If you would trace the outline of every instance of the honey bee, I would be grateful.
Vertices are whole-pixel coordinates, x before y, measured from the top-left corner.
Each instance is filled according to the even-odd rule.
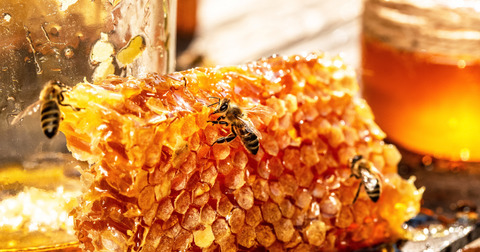
[[[362,185],[363,184],[368,196],[373,202],[377,202],[380,196],[381,192],[379,173],[373,165],[368,160],[364,159],[362,155],[355,155],[350,161],[350,166],[352,174],[351,173],[350,177],[354,177],[361,180],[357,192],[353,201],[355,203],[359,195],[360,190]]]
[[[19,114],[15,117],[11,124],[16,124],[27,115],[31,115],[32,113],[37,111],[40,106],[41,112],[41,121],[42,129],[44,133],[47,137],[51,139],[56,135],[58,131],[59,125],[61,119],[59,106],[67,106],[71,107],[74,111],[78,111],[81,109],[71,106],[73,105],[61,103],[65,100],[63,94],[71,89],[65,85],[57,80],[53,80],[46,83],[39,96],[39,100],[29,106]]]
[[[225,137],[218,138],[213,144],[229,142],[233,141],[238,136],[239,136],[244,146],[251,154],[256,155],[259,149],[259,142],[262,138],[261,134],[255,127],[252,122],[247,116],[246,110],[233,103],[229,98],[210,97],[210,98],[219,100],[207,107],[218,105],[210,115],[217,114],[223,114],[214,121],[206,121],[214,124],[218,124],[232,127],[231,128],[231,133]],[[273,115],[275,112],[269,108],[264,106],[256,106],[255,108],[259,114],[264,116]]]

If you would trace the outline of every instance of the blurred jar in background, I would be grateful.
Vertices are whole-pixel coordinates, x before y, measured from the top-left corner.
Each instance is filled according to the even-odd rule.
[[[197,23],[197,4],[198,6],[197,0],[178,0],[177,5],[177,35],[178,39],[182,40],[190,40],[194,37]]]
[[[75,162],[66,149],[64,137],[61,133],[49,140],[44,134],[40,122],[40,112],[27,116],[19,124],[9,125],[14,116],[38,100],[40,92],[46,82],[57,79],[70,87],[85,79],[93,84],[110,74],[143,76],[149,72],[167,73],[174,70],[175,48],[176,0],[1,0],[0,5],[0,249],[21,249],[42,246],[71,246],[62,244],[75,244],[77,238],[73,234],[73,220],[68,215],[80,192],[78,174],[73,167],[83,164]]]
[[[390,140],[415,153],[426,155],[432,155],[436,158],[463,161],[480,161],[480,5],[480,1],[432,0],[428,1],[388,0],[365,0],[362,24],[362,66],[363,96],[369,103],[379,125],[388,135]]]

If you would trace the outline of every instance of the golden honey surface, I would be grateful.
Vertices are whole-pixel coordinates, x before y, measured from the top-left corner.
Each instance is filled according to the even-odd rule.
[[[3,167],[0,173],[0,224],[0,251],[17,251],[22,249],[26,250],[35,248],[52,247],[69,244],[73,247],[77,243],[73,228],[74,224],[73,217],[68,214],[78,204],[76,198],[81,192],[75,186],[77,180],[65,176],[63,167],[49,167],[49,169],[27,170],[20,166]]]
[[[480,129],[480,124],[478,100],[480,93],[478,86],[480,82],[479,59],[469,56],[445,56],[441,57],[434,54],[423,52],[411,52],[398,49],[364,35],[362,39],[362,49],[363,59],[362,63],[364,88],[363,95],[368,101],[378,119],[378,123],[388,133],[391,140],[405,148],[416,153],[433,156],[440,159],[476,162],[480,161],[480,138],[478,133]]]
[[[383,142],[385,135],[375,123],[369,107],[364,100],[355,98],[358,90],[354,69],[344,65],[340,57],[330,58],[321,52],[287,57],[276,56],[239,66],[193,69],[164,76],[151,74],[142,79],[110,77],[98,85],[80,83],[66,96],[66,102],[83,109],[77,113],[66,107],[60,129],[66,135],[68,147],[76,158],[89,161],[91,166],[83,171],[82,180],[85,190],[74,213],[76,233],[85,251],[168,251],[187,250],[222,251],[253,250],[264,247],[272,251],[349,250],[395,240],[404,236],[401,224],[418,213],[423,190],[415,187],[412,179],[406,182],[396,174],[400,155],[396,148]],[[246,111],[267,107],[276,112],[272,114],[246,114],[261,135],[259,152],[254,156],[246,150],[239,137],[229,143],[213,144],[218,138],[227,136],[231,129],[221,125],[213,125],[207,121],[217,119],[210,104],[217,101],[210,96],[230,99]],[[371,202],[363,188],[357,201],[352,203],[360,182],[351,176],[348,160],[358,154],[364,155],[380,172],[382,192],[378,203]]]

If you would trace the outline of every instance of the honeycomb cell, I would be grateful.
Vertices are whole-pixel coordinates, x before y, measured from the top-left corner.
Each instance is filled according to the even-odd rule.
[[[303,240],[298,230],[296,230],[293,235],[292,239],[288,242],[284,244],[284,248],[288,249],[293,248],[297,246],[301,243],[303,242]]]
[[[147,226],[151,226],[156,215],[159,203],[154,203],[151,208],[147,211],[145,213],[144,218],[143,216],[144,221]]]
[[[233,205],[228,198],[229,197],[224,196],[218,201],[217,206],[217,213],[221,216],[225,217],[230,214],[230,213],[234,206]]]
[[[177,213],[184,214],[188,209],[191,203],[191,198],[190,193],[186,192],[187,191],[182,191],[176,198],[174,202],[174,208]]]
[[[173,190],[180,191],[184,190],[186,186],[187,182],[187,178],[188,178],[187,174],[185,174],[181,172],[179,172],[173,179],[171,182],[171,187]]]
[[[311,145],[303,145],[301,148],[300,154],[300,158],[301,162],[302,162],[309,167],[313,166],[319,162],[320,160],[317,152],[315,146]]]
[[[246,210],[250,209],[254,204],[254,197],[252,189],[248,186],[243,186],[243,187],[239,189],[234,192],[235,198],[237,202],[238,205],[242,208]]]
[[[325,241],[326,233],[326,228],[325,223],[319,220],[314,220],[309,223],[305,230],[305,233],[308,241],[311,245],[316,246],[320,246]]]
[[[270,155],[275,156],[279,153],[279,149],[278,144],[273,136],[272,136],[268,134],[264,134],[262,139],[261,141],[262,147],[265,152]]]
[[[244,169],[246,166],[248,162],[248,157],[245,153],[244,151],[238,151],[237,153],[236,151],[233,161],[233,165],[238,169]]]
[[[175,239],[173,245],[173,249],[183,251],[190,247],[194,238],[193,235],[193,233],[187,230],[183,229],[181,229]]]
[[[296,252],[307,252],[312,251],[312,249],[310,245],[308,244],[303,243],[301,244],[300,244],[295,248],[291,251]]]
[[[258,206],[253,206],[253,207],[247,210],[246,213],[246,223],[251,226],[254,227],[255,227],[263,221],[262,213],[260,207]]]
[[[279,118],[283,117],[285,115],[286,111],[285,101],[277,98],[276,97],[272,97],[266,100],[266,104],[276,112],[276,116]]]
[[[338,217],[337,216],[335,225],[340,228],[347,228],[352,224],[354,220],[354,216],[352,210],[349,206],[343,206]]]
[[[360,224],[362,224],[364,221],[366,217],[370,215],[370,212],[368,208],[369,207],[367,203],[365,201],[361,200],[357,200],[353,206],[355,214],[354,215],[354,219],[355,223]]]
[[[260,245],[267,247],[271,246],[276,240],[276,237],[271,227],[266,225],[259,225],[255,227],[256,238]]]
[[[326,193],[327,193],[327,189],[326,185],[324,185],[322,180],[318,180],[314,185],[314,188],[312,194],[315,198],[323,198]]]
[[[239,232],[241,230],[245,223],[245,214],[244,210],[240,209],[241,208],[237,208],[232,210],[231,214],[227,217],[228,221],[229,224],[231,228],[231,232],[235,234]]]
[[[296,96],[295,96],[291,94],[287,94],[284,99],[285,99],[285,105],[288,111],[288,112],[293,113],[298,109],[298,105]]]
[[[273,223],[277,221],[281,218],[282,215],[278,205],[272,202],[266,202],[261,206],[262,214],[264,220],[269,223]]]
[[[283,216],[287,218],[291,218],[295,212],[295,208],[293,204],[291,203],[289,199],[285,199],[281,202],[279,203],[279,207],[281,211],[282,215]]]
[[[222,160],[218,161],[218,164],[217,169],[219,173],[226,175],[230,173],[233,168],[233,163],[231,159],[231,157],[228,157]]]
[[[281,218],[273,224],[274,226],[275,233],[278,240],[285,242],[289,242],[292,238],[294,234],[295,230],[292,223],[291,219]]]
[[[185,162],[181,165],[180,170],[182,173],[187,174],[191,173],[196,167],[196,163],[197,157],[195,152],[190,152]]]
[[[217,242],[222,240],[227,237],[231,234],[230,228],[226,220],[222,218],[218,218],[213,222],[212,226],[212,230],[215,237],[215,239]]]
[[[386,144],[388,145],[384,145],[384,149],[383,153],[386,165],[388,166],[395,167],[397,166],[401,159],[401,155],[398,150],[395,146],[391,144]]]
[[[268,251],[273,252],[280,252],[284,251],[282,243],[281,243],[277,241],[275,241],[272,245],[268,247]]]
[[[298,188],[298,184],[296,180],[292,175],[288,174],[284,174],[279,178],[279,182],[282,187],[283,187],[285,194],[289,196],[293,196],[297,190]]]
[[[265,179],[257,178],[252,186],[252,189],[255,199],[262,201],[267,201],[269,198],[268,192],[269,190],[268,181]]]
[[[255,232],[255,228],[251,227],[252,226],[245,225],[239,232],[237,236],[237,240],[238,244],[244,247],[249,248],[253,247],[255,244],[255,240],[256,236]]]
[[[320,204],[317,202],[315,201],[310,204],[310,205],[307,212],[307,218],[310,219],[318,219],[322,216],[320,216],[321,213],[320,208]]]
[[[295,205],[301,208],[301,209],[305,209],[308,208],[313,198],[309,191],[305,189],[299,189],[301,190],[297,190],[296,194],[294,196],[295,201]]]
[[[257,174],[261,177],[265,179],[269,179],[270,175],[270,167],[267,166],[267,162],[265,161],[261,161],[263,162],[260,162],[257,168]]]
[[[345,142],[345,138],[344,134],[342,130],[339,126],[332,126],[330,132],[330,133],[328,136],[329,143],[332,147],[337,148],[341,143]]]
[[[212,150],[214,158],[217,160],[222,160],[228,157],[230,153],[230,148],[228,145],[224,144],[216,144],[212,146]]]
[[[153,186],[147,186],[141,191],[138,197],[138,204],[141,210],[145,211],[149,209],[150,209],[155,201],[155,197],[154,188]]]
[[[324,197],[320,203],[320,206],[322,214],[328,215],[332,216],[337,214],[340,210],[342,207],[340,200],[338,199],[336,195],[332,193],[333,194]]]
[[[236,252],[237,250],[236,242],[236,238],[234,235],[230,235],[223,239],[219,242],[220,246],[220,251],[223,252]]]
[[[194,230],[200,223],[200,213],[198,209],[194,207],[190,207],[186,212],[182,220],[182,227],[187,230],[194,231]]]
[[[303,226],[306,218],[306,211],[302,211],[300,208],[296,207],[293,208],[295,208],[294,213],[291,219],[295,227],[296,226]]]
[[[203,230],[199,230],[193,231],[193,233],[195,245],[201,248],[206,248],[210,246],[213,242],[215,239],[212,229],[213,228],[209,225],[206,225],[204,229]]]
[[[216,217],[216,213],[214,209],[209,205],[207,203],[201,210],[200,216],[201,220],[202,223],[210,225],[215,221]]]
[[[156,251],[159,252],[168,252],[172,251],[173,247],[174,239],[165,235],[165,236],[162,237],[159,243],[162,246],[158,246]]]
[[[211,165],[206,169],[201,172],[200,181],[208,184],[213,187],[213,186],[215,183],[218,173],[217,169],[215,169],[215,166]]]
[[[300,161],[299,156],[300,158],[300,152],[298,149],[294,148],[287,148],[284,153],[283,159],[283,163],[287,169],[292,170],[296,167],[299,167],[300,165]]]
[[[225,176],[225,186],[230,189],[234,189],[233,190],[241,188],[246,182],[245,175],[245,170],[233,169],[229,174]]]
[[[283,187],[280,183],[276,181],[271,181],[269,187],[269,195],[271,200],[278,204],[282,202],[285,196],[285,193]]]

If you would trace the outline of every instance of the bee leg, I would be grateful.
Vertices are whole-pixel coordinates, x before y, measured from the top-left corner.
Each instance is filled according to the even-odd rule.
[[[67,106],[71,107],[74,111],[79,111],[84,108],[81,108],[73,107],[73,106],[69,104],[65,104],[61,103],[65,100],[64,99],[63,93],[67,91],[62,91],[61,93],[60,91],[58,102],[59,105],[63,106]]]
[[[349,178],[354,177],[358,179],[360,178],[360,177],[353,173],[349,176]]]
[[[216,120],[218,121],[206,121],[212,123],[213,124],[217,124],[224,125],[228,126],[229,125],[228,122],[224,121],[220,121]]]
[[[356,194],[352,203],[353,205],[355,203],[359,195],[359,193],[361,189],[361,187],[363,183],[363,181],[359,183],[358,189]]]
[[[228,143],[234,140],[237,136],[237,135],[234,130],[233,132],[233,126],[232,129],[232,133],[231,133],[225,137],[221,137],[216,140],[211,146],[212,146],[217,143],[219,143],[219,144],[227,142]]]
[[[216,121],[219,121],[225,119],[225,116],[221,116],[217,118]]]
[[[184,83],[184,88],[188,87],[187,86],[187,82],[186,77],[181,78],[183,79]]]

